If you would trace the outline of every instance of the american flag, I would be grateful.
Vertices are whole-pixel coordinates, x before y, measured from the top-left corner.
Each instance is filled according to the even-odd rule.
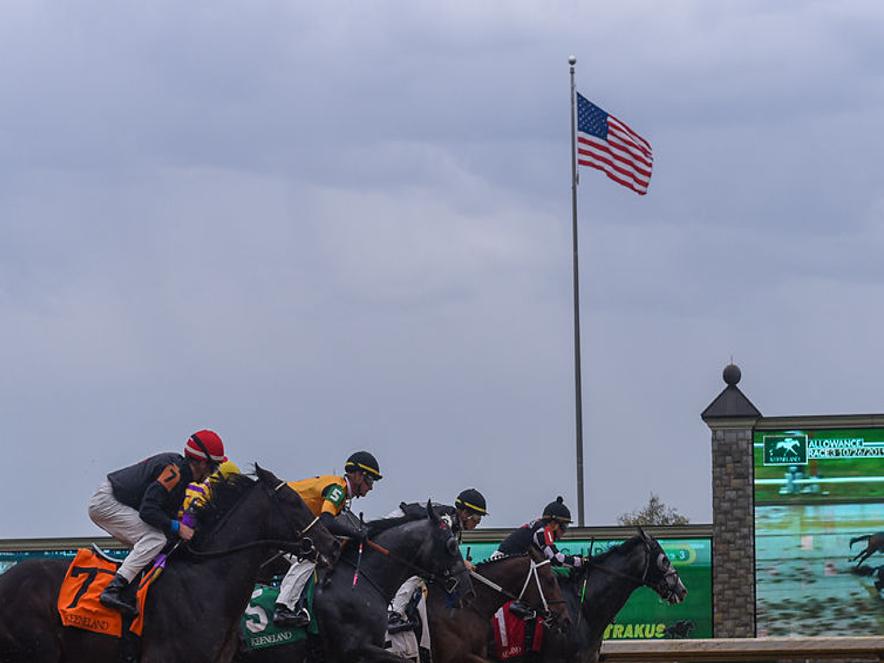
[[[651,145],[624,123],[592,103],[578,93],[577,98],[577,158],[580,165],[589,166],[605,172],[608,177],[642,195],[646,194],[650,180],[653,162]]]

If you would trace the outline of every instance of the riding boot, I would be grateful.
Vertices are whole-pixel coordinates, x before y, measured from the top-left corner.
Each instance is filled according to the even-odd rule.
[[[301,628],[306,628],[311,623],[311,617],[307,607],[307,596],[302,596],[295,605],[295,626]]]
[[[413,629],[414,624],[395,610],[388,611],[388,618],[387,631],[390,635]]]
[[[126,600],[124,593],[129,584],[128,580],[119,574],[115,574],[113,579],[109,585],[105,588],[99,598],[101,604],[118,611],[124,615],[133,617],[138,614],[138,610],[135,604]]]
[[[278,626],[304,628],[310,624],[311,618],[306,606],[306,597],[301,597],[297,602],[293,611],[283,604],[276,604],[273,619],[273,623]]]

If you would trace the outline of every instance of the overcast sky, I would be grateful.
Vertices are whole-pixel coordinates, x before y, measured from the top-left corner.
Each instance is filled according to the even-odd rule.
[[[364,447],[377,455],[386,478],[355,509],[377,517],[405,499],[452,500],[460,489],[475,485],[488,497],[491,526],[519,526],[561,493],[576,515],[570,204],[569,54],[577,55],[577,89],[631,125],[654,145],[655,165],[649,195],[642,197],[585,168],[579,192],[587,505],[589,524],[606,524],[646,502],[651,489],[695,522],[711,522],[710,434],[698,415],[724,386],[720,372],[732,355],[743,371],[743,390],[765,415],[882,412],[884,296],[884,4],[871,2],[349,2],[12,2],[0,5],[0,434],[6,469],[0,487],[0,537],[99,535],[86,514],[86,502],[105,473],[157,452],[181,449],[189,433],[208,426],[222,434],[231,457],[244,466],[257,461],[288,480],[341,469],[348,453]]]

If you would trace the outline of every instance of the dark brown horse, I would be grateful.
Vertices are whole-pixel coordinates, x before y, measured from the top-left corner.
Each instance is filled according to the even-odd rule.
[[[560,590],[548,561],[540,561],[530,555],[518,555],[480,563],[472,575],[475,598],[467,608],[457,610],[449,608],[447,597],[437,588],[430,587],[427,603],[427,608],[434,663],[485,663],[488,658],[488,636],[491,617],[505,602],[514,599],[535,612],[551,626],[566,627],[571,620]]]
[[[868,541],[866,548],[856,555],[847,561],[853,562],[856,561],[858,566],[862,565],[867,559],[877,552],[884,552],[884,532],[878,532],[873,534],[856,537],[850,540],[850,548],[856,543],[864,540]]]
[[[141,663],[222,663],[231,660],[238,643],[238,627],[262,562],[279,548],[305,553],[303,541],[306,530],[320,563],[327,564],[337,558],[341,545],[316,520],[299,496],[270,472],[256,467],[257,481],[239,474],[214,486],[212,499],[199,514],[200,527],[190,548],[175,553],[162,576],[150,590],[141,645]],[[0,663],[119,663],[121,639],[62,626],[56,605],[60,585],[69,564],[67,559],[25,561],[0,576]]]
[[[670,604],[683,601],[687,591],[664,551],[655,539],[641,530],[639,535],[600,555],[592,557],[588,565],[574,572],[570,579],[558,579],[572,618],[572,628],[565,634],[549,633],[545,639],[542,652],[543,663],[588,663],[597,661],[604,630],[611,623],[634,591],[642,586],[649,587]]]

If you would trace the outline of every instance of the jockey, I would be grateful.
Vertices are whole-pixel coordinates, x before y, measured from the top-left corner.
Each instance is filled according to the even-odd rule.
[[[364,497],[372,490],[374,482],[382,478],[377,461],[373,455],[365,451],[359,451],[352,454],[345,464],[345,476],[319,476],[288,484],[302,499],[319,521],[334,535],[359,539],[364,538],[364,532],[343,518],[336,518],[343,512],[348,512],[347,501],[355,497]],[[315,568],[315,563],[308,560],[299,560],[292,564],[281,584],[273,619],[274,623],[281,626],[306,627],[311,622],[303,590]]]
[[[569,509],[563,504],[563,499],[560,495],[556,500],[545,507],[542,517],[523,526],[513,532],[502,541],[498,548],[497,555],[513,555],[526,553],[532,546],[538,550],[555,566],[566,565],[580,567],[584,561],[581,556],[567,555],[558,550],[555,543],[567,530],[568,526],[571,522],[571,515]]]
[[[179,538],[188,542],[194,534],[193,528],[176,519],[186,488],[193,481],[204,481],[225,458],[222,439],[212,430],[201,430],[190,436],[185,445],[183,456],[174,452],[158,454],[131,466],[109,473],[89,502],[89,515],[94,523],[122,542],[133,547],[110,583],[100,596],[101,604],[126,614],[137,615],[137,607],[124,599],[122,592],[143,568],[164,548],[168,539]]]
[[[455,501],[454,507],[434,503],[432,506],[445,522],[449,525],[459,544],[462,540],[463,531],[475,529],[487,512],[486,500],[480,492],[473,487],[460,492]],[[424,589],[425,585],[422,579],[417,576],[412,576],[405,581],[392,600],[389,621],[392,629],[398,630],[399,626],[408,624],[408,617],[405,612],[417,589]],[[397,517],[425,511],[427,507],[422,503],[403,504],[387,517]],[[473,564],[468,560],[463,561],[469,571],[475,570]],[[428,638],[422,637],[421,642],[426,642]],[[428,633],[425,619],[424,630]]]
[[[202,482],[193,482],[188,485],[185,491],[184,499],[178,514],[179,521],[191,528],[195,528],[197,524],[195,510],[203,506],[211,499],[213,487],[217,482],[222,481],[235,474],[241,474],[238,467],[232,460],[226,460],[218,466],[212,474]]]

